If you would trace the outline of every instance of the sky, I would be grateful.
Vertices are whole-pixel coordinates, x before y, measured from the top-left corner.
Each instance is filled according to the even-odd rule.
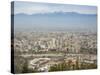
[[[63,4],[47,3],[43,3],[29,2],[15,1],[14,8],[14,24],[15,30],[24,30],[41,31],[97,31],[97,7],[95,6],[77,5]],[[69,14],[65,12],[67,12],[73,12],[75,13],[71,13]],[[59,12],[61,13],[56,13]],[[75,14],[78,13],[80,14]],[[27,14],[29,15],[24,15]],[[88,14],[90,15],[87,15]]]
[[[47,13],[62,12],[74,12],[82,14],[97,14],[97,7],[96,6],[92,6],[80,5],[74,5],[64,4],[60,4],[46,3],[41,3],[29,2],[15,1],[14,8],[14,14],[18,14],[22,13],[31,15],[32,14],[42,14]]]

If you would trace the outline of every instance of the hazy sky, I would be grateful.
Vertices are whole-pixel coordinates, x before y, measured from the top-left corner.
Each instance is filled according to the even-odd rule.
[[[67,30],[73,31],[71,30],[76,31],[81,31],[79,30],[88,31],[96,31],[97,29],[97,15],[93,15],[96,14],[97,14],[97,7],[95,6],[89,6],[77,5],[61,4],[45,3],[28,2],[21,2],[17,1],[16,3],[15,1],[14,8],[14,14],[18,14],[20,15],[15,15],[14,18],[14,26],[16,30],[32,30],[36,31],[34,30],[43,31],[41,30],[47,31],[51,31],[55,30],[59,31],[63,30],[61,31],[69,31]],[[62,13],[65,12],[76,12],[76,13],[68,14]],[[54,12],[63,12],[57,14]],[[94,14],[92,15],[84,15],[86,14]],[[22,15],[24,14],[30,14],[28,15]],[[32,14],[38,14],[36,15],[30,15]],[[44,14],[44,13],[48,13],[49,14]],[[50,13],[54,13],[54,14],[50,14]],[[75,14],[77,13],[81,13],[79,14]],[[43,14],[45,15],[40,15]],[[56,15],[54,15],[55,13]]]
[[[37,14],[41,13],[39,14],[43,13],[47,13],[62,12],[74,12],[84,14],[97,14],[97,7],[95,6],[90,6],[76,5],[61,4],[46,3],[41,3],[27,2],[20,2],[22,1],[18,2],[20,1],[15,1],[14,8],[14,14],[24,13],[25,14],[35,14],[39,13]]]

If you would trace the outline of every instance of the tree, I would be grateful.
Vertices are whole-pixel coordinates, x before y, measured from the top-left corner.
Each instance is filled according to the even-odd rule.
[[[79,61],[77,60],[76,62],[75,69],[79,69]]]
[[[28,62],[29,61],[25,60],[23,67],[22,73],[28,73]]]

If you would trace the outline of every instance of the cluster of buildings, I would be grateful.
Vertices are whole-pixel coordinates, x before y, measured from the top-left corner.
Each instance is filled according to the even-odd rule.
[[[25,58],[29,58],[31,57],[30,61],[28,63],[28,67],[33,69],[37,69],[39,71],[45,71],[45,72],[49,70],[49,67],[55,64],[60,63],[63,61],[69,62],[69,60],[72,60],[72,64],[75,64],[77,60],[77,58],[80,63],[83,62],[88,63],[92,64],[90,63],[95,63],[96,65],[97,61],[97,54],[96,56],[97,48],[97,34],[95,33],[86,33],[82,32],[84,33],[76,32],[16,32],[14,38],[15,36],[14,41],[14,45],[15,55],[17,52],[21,52],[21,53],[20,57],[21,56]],[[25,52],[26,54],[23,53]],[[29,53],[30,52],[32,53]]]
[[[20,51],[26,51],[26,52],[31,50],[32,51],[37,51],[35,52],[44,51],[65,51],[69,53],[80,53],[82,49],[83,50],[96,50],[97,48],[97,37],[95,33],[91,34],[93,33],[75,33],[69,32],[71,33],[65,32],[44,32],[46,33],[40,32],[36,32],[38,33],[32,32],[28,33],[22,32],[24,33],[17,33],[15,34],[14,45],[15,50]]]

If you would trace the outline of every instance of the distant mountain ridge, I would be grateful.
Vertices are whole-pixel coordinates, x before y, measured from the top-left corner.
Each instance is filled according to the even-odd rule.
[[[38,15],[82,15],[86,16],[84,15],[89,16],[97,16],[97,14],[86,14],[74,12],[54,12],[52,13],[40,13],[28,14],[23,13],[15,14],[15,16],[18,15],[22,16],[29,15],[27,16]]]
[[[13,17],[14,15],[14,26],[16,30],[24,30],[22,29],[26,30],[29,29],[27,30],[42,31],[56,31],[54,30],[59,31],[66,31],[70,30],[73,31],[71,30],[76,31],[82,31],[80,30],[87,31],[91,30],[96,31],[97,29],[97,14],[82,14],[74,12],[55,12],[53,13],[43,13],[39,14],[41,13],[33,14],[27,14],[23,13],[12,15]]]

